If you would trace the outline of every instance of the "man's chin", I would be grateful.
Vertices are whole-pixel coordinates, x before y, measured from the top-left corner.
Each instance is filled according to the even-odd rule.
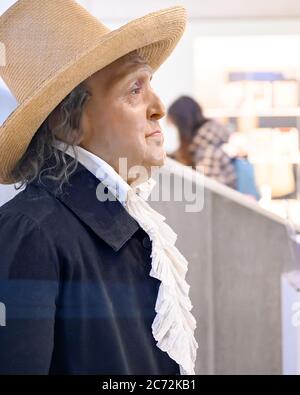
[[[151,166],[155,166],[160,167],[164,165],[166,160],[166,153],[165,151],[159,155],[156,156],[151,158],[152,159],[148,162],[151,162]]]

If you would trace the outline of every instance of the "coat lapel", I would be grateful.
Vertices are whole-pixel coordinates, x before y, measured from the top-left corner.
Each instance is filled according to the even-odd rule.
[[[73,174],[69,177],[69,185],[65,184],[63,188],[63,194],[55,196],[54,191],[58,184],[54,181],[42,177],[42,184],[35,181],[32,183],[44,188],[64,204],[79,218],[97,234],[103,240],[117,252],[133,235],[139,228],[137,221],[130,215],[119,201],[115,199],[111,200],[99,201],[97,198],[96,191],[100,181],[79,162],[77,168]],[[109,191],[107,196],[114,197]],[[52,166],[47,162],[50,168]]]

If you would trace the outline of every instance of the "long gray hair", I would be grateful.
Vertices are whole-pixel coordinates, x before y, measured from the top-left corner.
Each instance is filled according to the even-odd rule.
[[[78,164],[77,153],[74,147],[76,142],[83,134],[81,127],[81,118],[84,105],[90,95],[82,83],[75,88],[52,112],[39,128],[32,139],[26,151],[10,174],[15,184],[15,189],[18,190],[36,180],[42,184],[41,177],[45,172],[44,177],[58,182],[58,186],[54,194],[61,193],[64,184],[69,182],[69,177],[76,169]],[[58,132],[64,137],[63,141],[68,141],[63,152],[52,145]],[[49,125],[49,118],[54,111],[58,111],[60,117],[60,121],[52,130]],[[49,158],[54,158],[54,166],[42,169],[45,163]],[[66,151],[70,146],[73,151],[75,158],[68,155]]]

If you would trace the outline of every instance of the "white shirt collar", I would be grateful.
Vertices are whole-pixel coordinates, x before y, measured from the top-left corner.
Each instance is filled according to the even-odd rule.
[[[82,165],[99,179],[103,184],[107,186],[113,195],[121,202],[123,206],[126,206],[128,191],[132,189],[130,185],[114,170],[114,168],[101,158],[94,154],[79,146],[73,146],[76,151],[78,160]],[[145,200],[147,199],[156,183],[154,179],[150,177],[147,181],[135,187],[136,193]],[[73,149],[61,140],[55,139],[53,143],[53,146],[62,151],[75,158]]]

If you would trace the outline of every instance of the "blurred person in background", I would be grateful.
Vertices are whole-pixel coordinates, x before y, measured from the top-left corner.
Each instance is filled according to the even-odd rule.
[[[194,168],[201,166],[205,175],[214,179],[236,190],[236,174],[235,167],[229,155],[224,151],[223,145],[229,142],[230,132],[226,127],[214,120],[208,119],[203,115],[203,111],[199,104],[192,98],[187,96],[180,96],[169,108],[167,114],[167,120],[177,128],[179,132],[180,144],[179,148],[173,153],[169,155],[171,158]]]
[[[202,108],[193,98],[186,96],[180,96],[169,108],[167,114],[167,119],[168,123],[176,127],[179,133],[180,145],[178,149],[173,153],[168,156],[178,161],[195,169],[199,166],[198,170],[203,171],[206,177],[210,177],[227,186],[237,190],[253,200],[259,200],[260,196],[256,184],[253,165],[248,160],[247,147],[240,133],[231,133],[228,128],[215,120],[209,119],[204,116]]]

